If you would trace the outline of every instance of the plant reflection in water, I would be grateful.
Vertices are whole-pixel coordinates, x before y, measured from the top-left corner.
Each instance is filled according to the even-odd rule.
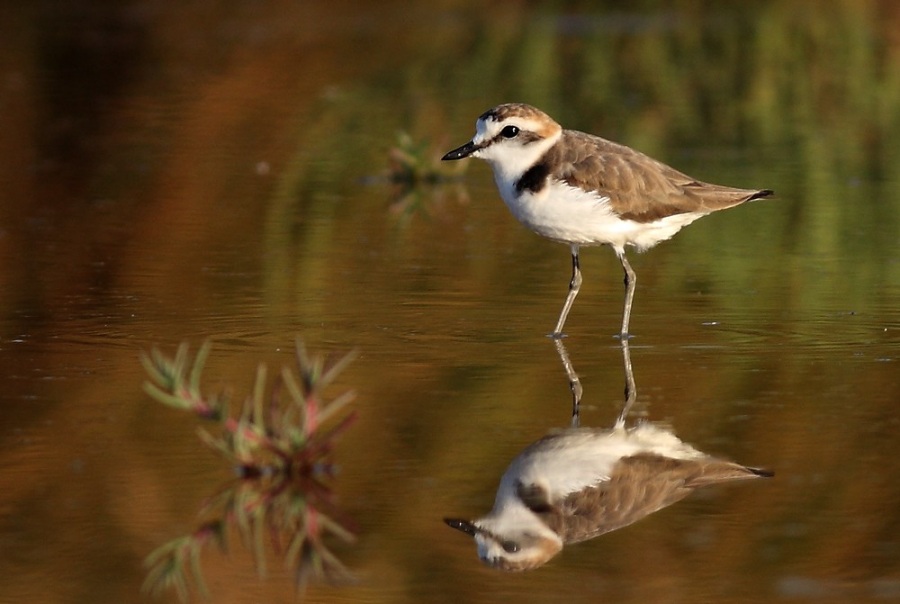
[[[420,212],[429,214],[439,210],[449,199],[465,205],[469,199],[466,188],[461,182],[461,178],[468,164],[457,162],[449,164],[440,160],[443,154],[439,146],[425,142],[416,142],[406,131],[397,134],[397,144],[388,151],[388,166],[386,177],[391,184],[393,201],[390,208],[392,213],[404,219],[408,219]]]
[[[210,346],[205,342],[191,365],[186,344],[182,344],[171,360],[155,348],[141,360],[151,379],[144,385],[145,392],[158,401],[220,424],[215,434],[200,428],[201,439],[236,467],[238,477],[224,486],[202,508],[201,517],[206,519],[190,534],[176,538],[156,549],[144,560],[148,573],[143,589],[154,594],[173,588],[184,602],[189,597],[188,581],[189,577],[202,593],[207,594],[198,558],[203,548],[213,542],[224,548],[229,527],[237,530],[243,542],[250,545],[260,574],[265,574],[265,534],[274,550],[284,554],[286,564],[293,569],[298,588],[302,589],[310,580],[323,579],[334,583],[351,580],[350,573],[323,542],[327,534],[349,543],[355,540],[354,534],[340,521],[327,480],[335,474],[330,455],[336,438],[352,424],[356,413],[340,414],[355,395],[349,391],[327,403],[320,393],[356,355],[352,352],[328,367],[321,357],[310,358],[299,340],[296,349],[299,379],[285,366],[266,395],[266,367],[260,364],[252,393],[232,416],[227,393],[204,397],[200,388],[200,377]]]
[[[772,472],[745,466],[705,454],[678,439],[669,429],[644,421],[626,428],[626,420],[637,397],[627,338],[621,341],[626,378],[625,404],[613,428],[608,430],[579,427],[579,408],[582,392],[580,383],[562,341],[555,341],[573,393],[572,427],[551,434],[530,445],[514,459],[502,477],[493,509],[485,516],[473,521],[453,518],[444,519],[448,525],[474,537],[480,560],[491,567],[508,571],[530,570],[543,565],[560,552],[564,545],[583,541],[626,526],[684,498],[697,488],[724,483],[773,476]]]

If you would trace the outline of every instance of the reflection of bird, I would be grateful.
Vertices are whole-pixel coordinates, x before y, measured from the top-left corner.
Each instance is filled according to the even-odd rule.
[[[625,245],[631,245],[642,251],[670,238],[683,227],[709,213],[773,194],[772,190],[747,190],[700,182],[631,148],[582,132],[565,130],[544,112],[526,104],[502,104],[482,114],[476,122],[476,134],[470,142],[444,155],[443,160],[454,160],[472,156],[484,159],[491,164],[500,194],[515,217],[535,232],[551,239],[570,244],[573,268],[568,295],[552,336],[561,337],[564,323],[582,282],[578,254],[580,245],[608,244],[614,249],[625,271],[626,298],[621,331],[622,337],[627,337],[636,276],[625,256]]]
[[[548,436],[529,446],[515,458],[501,479],[493,510],[487,515],[475,521],[445,519],[446,524],[474,536],[480,560],[495,568],[512,571],[533,569],[545,563],[559,552],[565,544],[579,542],[628,525],[687,496],[696,488],[720,483],[772,476],[772,472],[747,467],[707,455],[682,442],[673,434],[648,422],[630,429],[616,428],[612,430],[570,429]]]

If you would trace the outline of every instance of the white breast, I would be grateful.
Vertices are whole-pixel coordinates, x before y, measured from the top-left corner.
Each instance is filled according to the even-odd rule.
[[[502,508],[514,495],[517,482],[541,485],[555,499],[599,483],[608,480],[615,464],[623,458],[640,453],[653,453],[677,459],[693,459],[705,456],[670,432],[647,422],[628,430],[619,429],[608,431],[585,429],[567,430],[556,436],[540,441],[527,449],[514,460],[502,478],[495,505]]]
[[[643,250],[671,237],[684,227],[705,214],[701,213],[676,214],[650,223],[642,223],[621,219],[611,208],[607,197],[551,179],[549,184],[536,194],[529,191],[516,192],[515,185],[517,180],[495,168],[494,173],[497,186],[504,201],[514,216],[530,229],[545,237],[568,244],[587,245],[607,244],[622,251],[627,244]]]

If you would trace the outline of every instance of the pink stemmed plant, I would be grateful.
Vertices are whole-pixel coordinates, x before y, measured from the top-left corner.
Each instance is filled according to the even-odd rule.
[[[338,514],[328,481],[336,472],[331,456],[336,438],[352,424],[356,413],[337,416],[355,397],[351,390],[327,402],[321,393],[356,356],[353,351],[330,365],[322,357],[309,357],[301,340],[296,344],[297,376],[287,367],[280,372],[267,394],[267,371],[265,365],[259,365],[253,390],[236,413],[230,413],[230,396],[228,392],[207,396],[201,393],[200,376],[211,346],[205,342],[191,364],[186,343],[180,346],[173,359],[154,349],[141,360],[150,377],[143,389],[155,400],[174,408],[191,412],[202,419],[219,423],[215,431],[199,428],[199,438],[233,465],[238,476],[207,500],[200,513],[206,519],[196,531],[173,540],[154,551],[144,561],[149,570],[144,589],[156,593],[172,587],[183,601],[188,597],[188,574],[203,594],[207,593],[200,570],[199,557],[202,547],[213,541],[225,547],[228,526],[235,526],[253,552],[260,574],[265,574],[266,562],[265,548],[266,536],[273,549],[283,553],[299,587],[305,587],[310,579],[347,580],[351,574],[323,542],[327,534],[349,543],[355,539],[354,534],[335,518]]]

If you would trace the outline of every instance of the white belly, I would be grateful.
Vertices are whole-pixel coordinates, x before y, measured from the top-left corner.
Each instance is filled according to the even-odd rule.
[[[498,188],[505,203],[516,218],[538,234],[560,242],[579,245],[596,245],[607,244],[621,251],[627,245],[643,250],[671,237],[683,227],[705,214],[691,213],[678,214],[648,223],[620,219],[610,207],[609,198],[558,182],[545,187],[538,193],[534,194],[527,190],[518,195],[512,182],[504,182],[495,174]]]

